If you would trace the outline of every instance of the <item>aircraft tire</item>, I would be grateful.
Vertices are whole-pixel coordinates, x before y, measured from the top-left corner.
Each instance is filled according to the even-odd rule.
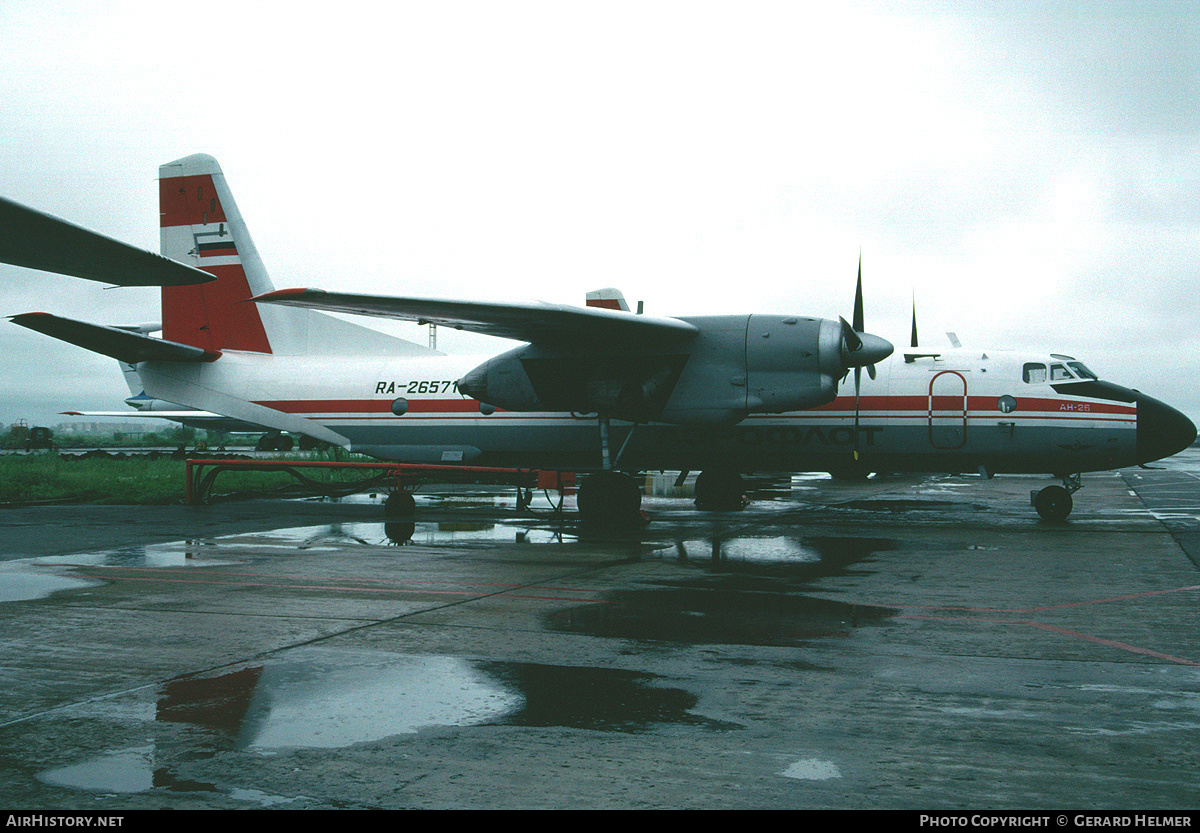
[[[577,495],[577,505],[581,518],[585,522],[621,522],[633,519],[638,515],[641,505],[641,493],[634,478],[626,474],[612,471],[603,471],[590,475],[580,483]]]
[[[741,474],[736,471],[718,469],[703,471],[698,475],[695,486],[696,499],[695,503],[698,508],[713,511],[739,510],[744,508],[745,485]]]
[[[1035,507],[1039,515],[1044,519],[1050,521],[1062,521],[1067,518],[1073,507],[1073,500],[1070,493],[1064,487],[1055,485],[1044,488],[1038,492],[1035,501]]]
[[[267,451],[288,452],[292,450],[294,446],[294,442],[290,435],[280,433],[278,434],[265,434],[261,436],[256,445],[256,450],[261,451]]]
[[[384,505],[385,518],[405,518],[412,517],[415,513],[415,500],[411,492],[397,491],[389,495]]]
[[[832,467],[829,472],[833,480],[848,482],[863,482],[869,479],[872,472],[862,464],[858,462],[851,462],[842,466]]]

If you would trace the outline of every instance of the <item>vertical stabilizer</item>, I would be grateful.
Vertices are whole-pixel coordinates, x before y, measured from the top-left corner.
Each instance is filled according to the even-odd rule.
[[[314,311],[255,304],[248,300],[274,289],[216,158],[198,153],[160,166],[161,252],[164,256],[215,275],[217,280],[192,286],[164,287],[162,295],[163,338],[215,352],[229,350],[286,355],[377,355],[404,356],[437,354],[434,350]]]
[[[257,305],[243,302],[272,287],[216,159],[204,154],[196,154],[160,166],[160,218],[161,252],[164,256],[216,275],[216,281],[193,286],[165,287],[162,292],[163,338],[217,352],[225,349],[267,353],[273,350]]]
[[[622,293],[613,287],[587,292],[585,299],[586,306],[623,311],[628,312],[630,309]]]

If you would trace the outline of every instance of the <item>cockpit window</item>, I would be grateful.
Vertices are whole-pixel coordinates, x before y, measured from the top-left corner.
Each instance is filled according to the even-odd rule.
[[[1078,378],[1095,380],[1099,378],[1088,368],[1081,362],[1075,361],[1066,362],[1067,364]]]
[[[1053,364],[1050,369],[1051,381],[1066,381],[1071,380],[1074,378],[1064,365],[1060,364]]]
[[[1047,369],[1044,364],[1036,363],[1025,363],[1023,370],[1023,378],[1026,383],[1036,384],[1046,382],[1047,378]]]

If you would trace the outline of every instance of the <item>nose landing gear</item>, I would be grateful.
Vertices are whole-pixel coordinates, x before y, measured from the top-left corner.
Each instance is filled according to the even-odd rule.
[[[1053,485],[1031,493],[1031,502],[1040,516],[1045,520],[1059,522],[1065,520],[1073,509],[1073,493],[1082,488],[1082,479],[1081,474],[1062,476],[1063,486]]]

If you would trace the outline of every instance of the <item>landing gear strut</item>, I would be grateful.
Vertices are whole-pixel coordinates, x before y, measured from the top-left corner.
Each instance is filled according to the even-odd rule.
[[[1031,492],[1031,501],[1040,516],[1044,519],[1050,521],[1064,521],[1073,509],[1073,493],[1082,488],[1082,479],[1080,474],[1063,476],[1063,486],[1048,486],[1036,492]]]
[[[598,414],[598,420],[603,470],[590,475],[581,482],[577,494],[577,505],[581,518],[585,523],[630,524],[644,520],[640,511],[642,494],[636,479],[628,474],[614,470],[614,465],[619,462],[636,426],[632,427],[614,462],[611,457],[609,442],[609,418],[604,414]]]

